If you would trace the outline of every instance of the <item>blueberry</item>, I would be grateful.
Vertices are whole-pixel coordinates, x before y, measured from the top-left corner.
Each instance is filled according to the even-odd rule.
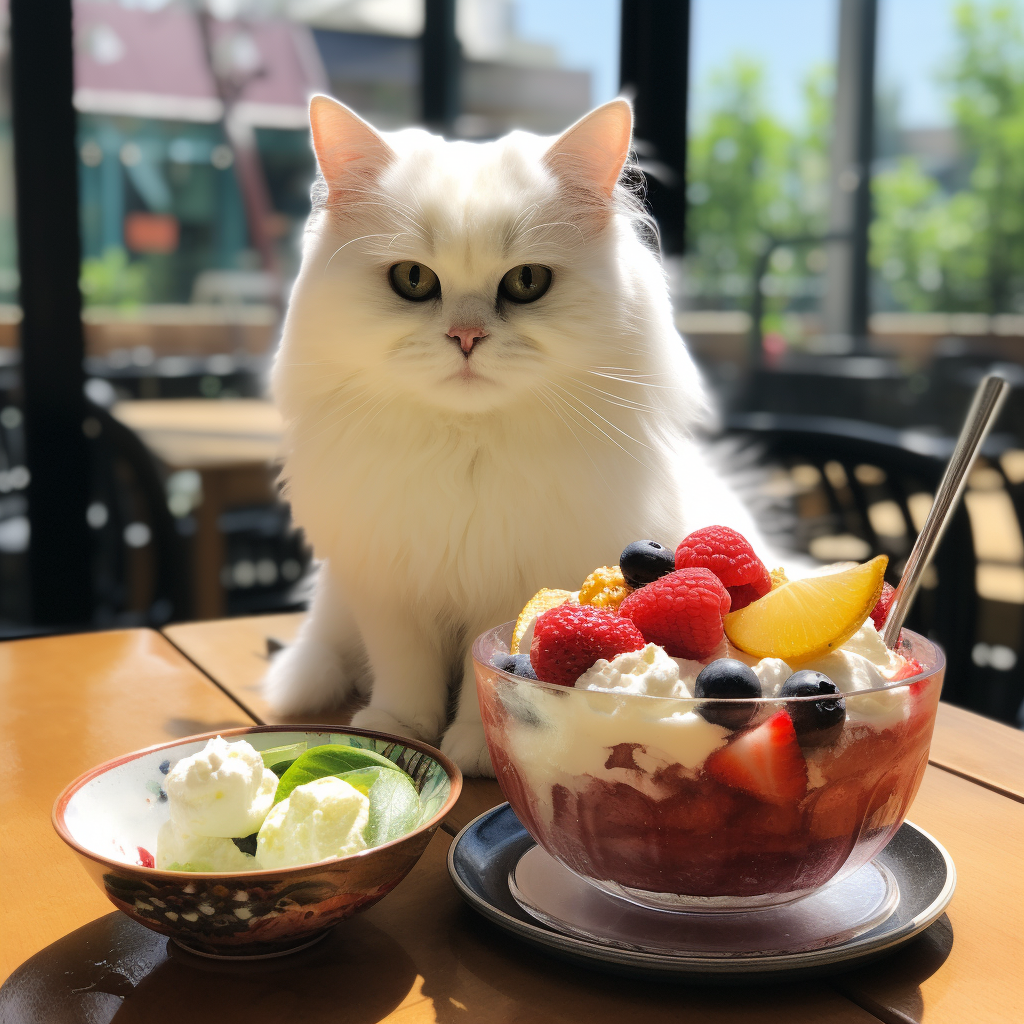
[[[810,747],[826,745],[834,741],[841,733],[846,715],[845,701],[838,687],[826,674],[811,670],[801,670],[790,676],[779,692],[779,697],[806,697],[820,695],[829,699],[817,701],[803,701],[790,703],[787,708],[801,745]]]
[[[706,721],[736,730],[747,725],[756,712],[757,706],[748,700],[762,696],[760,680],[749,666],[738,660],[725,658],[713,661],[700,672],[695,681],[694,695],[699,698],[710,697],[727,699],[708,701],[698,706],[698,711]],[[746,698],[743,703],[732,705],[728,701]]]
[[[624,578],[629,586],[635,589],[661,578],[675,569],[674,552],[653,540],[641,540],[629,544],[620,555],[619,564]]]
[[[525,678],[534,680],[538,679],[527,654],[499,654],[492,656],[492,665],[501,670]]]

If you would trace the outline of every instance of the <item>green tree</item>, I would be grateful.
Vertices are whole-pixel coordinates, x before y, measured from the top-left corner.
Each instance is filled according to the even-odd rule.
[[[141,263],[129,261],[127,252],[122,247],[108,247],[101,256],[82,259],[80,279],[80,286],[85,306],[113,306],[123,308],[131,308],[146,301],[148,292],[146,267]]]
[[[728,67],[713,75],[709,84],[711,100],[707,114],[701,118],[689,141],[688,198],[690,202],[688,276],[703,305],[745,305],[749,295],[754,264],[769,237],[787,237],[824,231],[827,205],[828,133],[831,117],[831,71],[823,68],[810,76],[804,87],[805,115],[802,129],[792,131],[764,107],[765,77],[761,64],[739,57]],[[775,267],[780,273],[800,273],[791,255]]]
[[[897,167],[877,175],[873,184],[876,218],[872,228],[872,262],[886,280],[897,303],[913,310],[969,310],[995,313],[1024,308],[1024,27],[1019,6],[1012,3],[961,3],[955,10],[956,49],[948,71],[943,75],[957,132],[971,163],[966,187],[948,194],[910,158],[902,159]]]

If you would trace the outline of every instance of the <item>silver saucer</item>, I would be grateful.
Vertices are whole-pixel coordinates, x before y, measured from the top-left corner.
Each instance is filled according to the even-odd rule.
[[[798,950],[751,949],[749,941],[729,951],[726,925],[711,942],[680,941],[663,920],[660,933],[628,918],[629,912],[656,919],[705,916],[668,914],[636,908],[600,892],[543,854],[526,857],[537,847],[507,803],[482,814],[467,825],[452,842],[448,859],[449,871],[459,893],[473,909],[504,930],[545,951],[577,964],[637,977],[714,984],[783,979],[843,972],[891,951],[913,939],[941,916],[955,888],[955,867],[946,850],[929,835],[907,821],[870,866],[875,875],[867,875],[867,890],[877,888],[879,898],[873,907],[869,896],[845,926],[834,916],[817,937],[807,935]],[[611,900],[611,913],[619,930],[608,936],[608,907],[598,907],[596,919],[568,903],[551,902],[549,885],[553,882],[584,887],[588,899]],[[889,877],[898,893],[897,905],[885,916],[895,894],[887,891]],[[529,913],[517,902],[509,878],[521,898],[532,905]]]

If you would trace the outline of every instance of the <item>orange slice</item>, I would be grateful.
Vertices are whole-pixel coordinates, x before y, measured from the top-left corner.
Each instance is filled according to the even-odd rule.
[[[569,591],[545,588],[537,592],[525,605],[517,618],[510,647],[510,653],[515,654],[519,652],[520,645],[528,629],[539,615],[566,602],[572,595]]]
[[[787,582],[743,608],[724,617],[724,628],[729,640],[742,651],[760,658],[772,657],[795,663],[823,656],[837,649],[859,629],[877,603],[882,590],[887,557],[880,555],[868,562],[841,572]]]

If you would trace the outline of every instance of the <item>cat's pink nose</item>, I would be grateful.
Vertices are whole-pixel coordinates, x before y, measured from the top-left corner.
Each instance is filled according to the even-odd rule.
[[[453,339],[457,339],[464,354],[469,355],[475,343],[487,337],[488,333],[481,327],[454,327],[447,332],[447,336]]]

